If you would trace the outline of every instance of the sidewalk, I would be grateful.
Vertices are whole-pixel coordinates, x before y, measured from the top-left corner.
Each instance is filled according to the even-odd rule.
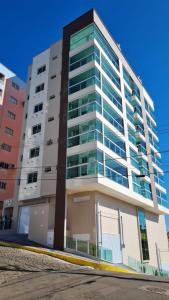
[[[21,249],[41,254],[43,254],[63,260],[73,264],[92,267],[92,268],[106,271],[110,271],[117,272],[133,274],[135,273],[133,270],[133,272],[124,267],[116,265],[115,265],[101,261],[99,261],[92,259],[76,255],[71,253],[63,252],[43,247],[35,243],[30,241],[23,235],[0,235],[0,246],[15,248]]]

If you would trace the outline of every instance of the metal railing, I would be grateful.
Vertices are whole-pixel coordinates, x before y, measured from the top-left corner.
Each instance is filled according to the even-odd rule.
[[[153,266],[147,263],[142,263],[133,258],[129,257],[128,258],[128,266],[135,271],[139,273],[143,273],[148,275],[157,276],[169,277],[169,271],[163,270]]]
[[[92,256],[99,259],[104,260],[108,262],[112,262],[113,258],[113,254],[111,249],[107,249],[103,247],[99,246],[98,248],[95,244],[93,244],[88,241],[80,240],[76,238],[75,239],[68,237],[66,237],[66,248],[69,249],[74,250],[74,251],[83,253],[89,256]]]

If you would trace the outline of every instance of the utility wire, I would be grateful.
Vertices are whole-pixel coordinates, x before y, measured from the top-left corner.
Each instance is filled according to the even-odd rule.
[[[147,156],[152,155],[152,153],[148,153],[146,154],[138,154],[131,156],[124,156],[124,158],[120,157],[107,159],[101,160],[97,160],[95,161],[101,162],[110,161],[114,161],[123,160],[123,161],[128,158],[143,158],[143,155]],[[43,166],[31,166],[23,167],[25,166],[10,168],[0,168],[0,169],[7,170],[25,169],[36,168],[56,167],[65,167],[68,165],[60,165],[62,164],[54,165],[49,165],[49,164],[45,166],[41,165]],[[169,153],[169,149],[166,150],[154,152],[154,154],[161,153]],[[91,150],[89,151],[93,151],[95,150]],[[76,155],[75,153],[73,156]]]
[[[28,146],[32,146],[36,145],[36,141],[33,141],[29,143],[19,143],[20,146],[18,147],[12,147],[15,148],[22,148],[27,146],[30,147]],[[169,133],[169,128],[165,129],[164,129],[157,133],[160,134],[165,134]],[[113,132],[111,133],[118,137],[122,137],[125,138],[125,135],[121,133],[122,134],[118,134]],[[67,137],[65,138],[60,139],[56,139],[57,141],[56,143],[51,143],[54,144],[58,144],[58,141],[59,140],[61,141],[67,139]],[[37,143],[37,146],[41,145],[45,145],[47,141],[42,143]],[[148,130],[144,130],[143,129],[144,133],[148,133],[150,131]],[[136,130],[135,133],[142,133],[138,130]],[[76,137],[74,136],[72,137],[68,137],[71,138]],[[84,133],[86,132],[82,133],[82,134],[86,134]],[[50,138],[53,140],[56,140],[54,139]],[[102,134],[101,131],[100,133]],[[109,136],[108,134],[107,136]],[[156,136],[156,133],[155,134]]]

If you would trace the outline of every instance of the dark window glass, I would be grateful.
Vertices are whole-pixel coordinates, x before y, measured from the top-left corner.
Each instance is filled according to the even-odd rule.
[[[9,103],[15,104],[16,106],[17,102],[17,99],[13,98],[15,97],[10,96],[9,99]]]
[[[146,224],[146,220],[145,215],[143,211],[139,209],[138,212],[138,219],[140,232],[140,236],[141,242],[142,252],[143,260],[149,260],[150,258],[149,253],[148,242],[147,233]]]
[[[43,103],[41,103],[34,106],[34,113],[36,113],[42,110],[43,110]]]
[[[46,68],[46,65],[41,66],[39,69],[38,67],[37,74],[43,73],[41,72],[45,72]]]
[[[32,135],[36,134],[40,132],[41,132],[41,124],[39,124],[32,127]]]
[[[2,149],[6,151],[11,152],[12,146],[11,146],[7,144],[3,144],[1,145],[1,149]]]
[[[39,156],[39,154],[40,148],[38,147],[34,148],[33,147],[30,151],[30,158],[31,158]]]
[[[50,122],[54,120],[54,117],[53,116],[48,118],[48,122]]]
[[[5,190],[6,188],[6,182],[0,181],[0,189],[1,189]]]
[[[27,178],[27,182],[28,184],[32,183],[37,182],[37,177],[38,173],[36,172],[32,172],[34,173],[29,173]]]
[[[19,85],[12,81],[12,87],[16,89],[17,90],[21,89],[20,88]]]
[[[7,114],[7,116],[11,119],[15,120],[16,116],[15,114],[10,111],[8,111]]]
[[[5,128],[5,133],[10,134],[8,135],[13,135],[14,132],[13,129],[6,127]]]
[[[35,88],[35,93],[39,93],[40,91],[44,90],[44,83],[43,83],[39,85]]]

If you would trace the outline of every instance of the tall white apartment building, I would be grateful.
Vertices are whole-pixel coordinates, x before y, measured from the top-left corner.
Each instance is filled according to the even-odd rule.
[[[33,63],[29,69],[28,84],[27,114],[19,190],[17,202],[18,214],[18,232],[28,233],[30,239],[45,245],[50,244],[59,249],[73,245],[74,241],[83,241],[102,251],[101,258],[117,263],[123,263],[127,264],[130,259],[148,263],[155,266],[159,266],[158,249],[167,249],[168,244],[164,215],[169,213],[166,191],[163,185],[163,173],[160,163],[161,156],[159,152],[153,101],[115,42],[93,9],[65,27],[63,31],[63,40],[58,42],[42,53],[33,58]],[[165,258],[163,267],[168,267]]]

